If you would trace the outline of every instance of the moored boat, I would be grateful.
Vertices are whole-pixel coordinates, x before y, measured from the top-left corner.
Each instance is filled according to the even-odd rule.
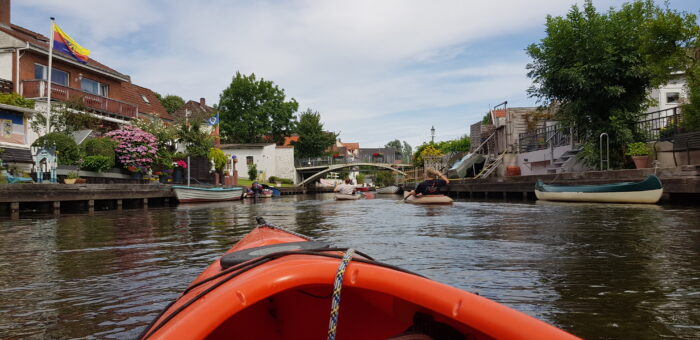
[[[397,186],[388,186],[386,187],[378,188],[376,191],[377,194],[397,194],[400,190],[401,189]]]
[[[221,338],[258,339],[385,339],[393,338],[415,339],[577,339],[574,336],[544,322],[485,298],[429,279],[394,266],[375,261],[368,255],[346,248],[337,248],[266,223],[259,217],[259,225],[200,274],[180,296],[152,321],[141,335],[141,339],[217,339]]]
[[[231,188],[217,187],[211,188],[201,187],[185,186],[173,185],[173,189],[179,201],[183,203],[196,202],[208,202],[223,201],[238,200],[242,198],[243,187],[229,187]]]
[[[404,201],[408,203],[416,204],[437,205],[445,205],[453,203],[453,199],[448,196],[444,195],[434,195],[408,196],[410,192],[404,192]]]
[[[626,203],[657,203],[660,199],[663,193],[663,186],[659,178],[655,175],[651,175],[641,182],[623,182],[607,184],[591,185],[578,185],[574,186],[566,185],[549,185],[545,184],[540,180],[537,181],[535,191],[536,197],[541,200],[560,201],[587,202]]]

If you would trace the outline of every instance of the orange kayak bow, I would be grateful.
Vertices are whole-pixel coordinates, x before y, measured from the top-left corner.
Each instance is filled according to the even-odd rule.
[[[142,339],[399,339],[577,339],[577,337],[544,322],[485,298],[429,279],[393,266],[377,262],[367,255],[342,248],[335,248],[265,222],[259,217],[259,225],[199,275],[182,294],[157,317],[141,335]]]

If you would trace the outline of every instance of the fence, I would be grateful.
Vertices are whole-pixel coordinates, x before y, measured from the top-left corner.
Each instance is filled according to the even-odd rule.
[[[683,119],[680,107],[675,107],[673,108],[646,113],[637,123],[637,129],[643,133],[647,141],[660,141],[673,139],[674,136],[679,133],[685,132],[682,126]]]
[[[572,129],[563,127],[559,124],[554,125],[542,128],[538,128],[531,132],[519,133],[519,150],[521,153],[535,151],[550,148],[550,146],[561,146],[572,142],[572,133]]]
[[[327,166],[338,164],[350,164],[363,163],[386,164],[390,162],[393,164],[403,164],[399,159],[393,162],[381,154],[380,156],[371,156],[349,157],[323,157],[309,158],[295,159],[295,167],[300,168],[308,167]]]

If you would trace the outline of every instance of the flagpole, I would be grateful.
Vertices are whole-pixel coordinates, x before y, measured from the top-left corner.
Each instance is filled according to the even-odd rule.
[[[52,75],[51,77],[52,71],[52,54],[54,39],[54,23],[55,17],[50,17],[51,24],[51,28],[49,38],[50,36],[49,49],[48,69],[48,73],[47,77],[48,79],[47,90],[48,90],[47,97],[47,103],[46,124],[46,134],[49,134],[50,130],[51,106],[51,91]]]

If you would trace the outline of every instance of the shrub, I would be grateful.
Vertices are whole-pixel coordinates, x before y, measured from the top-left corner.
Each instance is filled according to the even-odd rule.
[[[257,168],[255,164],[253,164],[249,166],[248,171],[249,180],[254,181],[256,180],[257,176]]]
[[[108,166],[105,170],[111,168],[115,166],[115,158],[116,156],[115,149],[118,143],[110,138],[105,137],[103,138],[90,138],[84,141],[81,145],[83,152],[86,156],[85,161],[87,161],[87,157],[94,156],[101,156],[106,158]],[[86,169],[89,169],[84,162],[83,165]],[[104,162],[102,159],[98,162]]]
[[[627,148],[626,155],[631,156],[644,156],[649,155],[651,151],[649,147],[646,143],[642,142],[634,142],[636,143],[632,143],[628,144]]]
[[[228,160],[226,156],[223,151],[217,148],[210,148],[208,156],[209,161],[213,161],[215,169],[219,172],[223,170]]]
[[[157,149],[156,139],[153,135],[133,126],[125,126],[120,129],[112,131],[105,135],[110,137],[118,143],[115,150],[120,164],[127,168],[136,168],[138,172],[146,173],[153,163],[156,155]]]
[[[82,168],[88,170],[100,172],[111,169],[114,165],[114,158],[110,158],[106,156],[98,155],[91,156],[87,156],[83,159]]]
[[[31,146],[43,147],[45,141],[47,146],[55,145],[58,153],[58,165],[75,165],[80,158],[78,145],[75,142],[72,137],[62,133],[54,132],[47,135],[39,137]]]
[[[35,101],[33,100],[27,99],[20,95],[15,93],[2,93],[0,96],[0,103],[17,106],[31,109],[35,109]]]

